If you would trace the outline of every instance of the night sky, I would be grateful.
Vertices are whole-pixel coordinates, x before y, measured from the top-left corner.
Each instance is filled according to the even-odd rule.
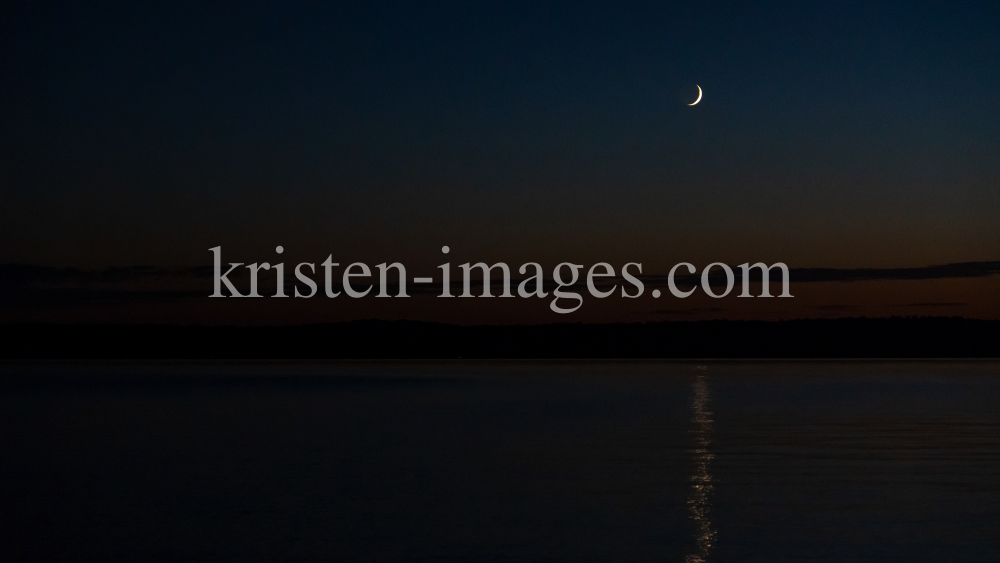
[[[8,319],[71,322],[297,323],[366,318],[406,318],[471,323],[917,315],[1000,316],[1000,3],[886,3],[782,2],[725,4],[705,1],[644,3],[194,3],[8,4],[0,13],[0,286]],[[514,268],[525,262],[642,263],[644,275],[664,275],[674,263],[782,261],[794,269],[912,269],[911,274],[874,274],[793,281],[794,299],[651,299],[589,298],[579,314],[555,316],[544,300],[328,300],[211,300],[211,247],[222,245],[225,261],[341,262],[403,262],[412,275],[434,275],[436,264],[504,260]],[[958,263],[970,265],[923,274],[920,268]]]

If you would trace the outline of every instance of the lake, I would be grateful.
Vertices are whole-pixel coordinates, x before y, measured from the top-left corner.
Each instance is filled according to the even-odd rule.
[[[220,363],[8,363],[0,365],[0,555],[2,561],[510,561],[797,561],[1000,562],[1000,361],[490,362]]]

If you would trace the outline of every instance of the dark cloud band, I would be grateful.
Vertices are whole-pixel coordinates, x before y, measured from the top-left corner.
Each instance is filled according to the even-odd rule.
[[[149,266],[120,267],[92,270],[19,264],[0,265],[0,304],[7,308],[16,307],[95,305],[110,306],[140,303],[161,303],[194,299],[206,296],[212,291],[208,281],[213,275],[211,266],[184,268],[168,268]],[[971,262],[910,268],[872,268],[850,269],[820,268],[790,268],[789,275],[791,283],[884,281],[893,280],[920,280],[981,277],[1000,274],[1000,261]],[[667,275],[639,275],[639,279],[650,289],[667,287]],[[438,284],[408,285],[410,294],[435,294],[441,292]],[[701,284],[700,274],[675,276],[677,286],[692,287]],[[726,284],[725,274],[717,267],[708,277],[709,284],[714,287]],[[598,286],[605,287],[623,283],[620,278],[604,278]],[[773,268],[769,275],[770,283],[781,283],[781,271]],[[929,307],[946,305],[941,303],[919,303],[912,306]],[[753,269],[751,281],[760,281],[759,269]],[[461,289],[461,279],[453,280],[452,287]],[[546,278],[545,287],[555,287],[555,282]],[[569,289],[582,289],[585,285],[582,281]],[[481,280],[473,280],[471,286],[481,287]],[[741,273],[736,268],[735,275],[739,284]],[[522,280],[511,279],[512,286]],[[395,293],[395,287],[389,286],[390,293]]]

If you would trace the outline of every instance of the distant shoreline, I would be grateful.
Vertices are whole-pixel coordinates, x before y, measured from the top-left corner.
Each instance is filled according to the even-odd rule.
[[[13,360],[353,360],[442,360],[447,359],[546,360],[621,360],[632,359],[715,360],[983,359],[1000,357],[1000,320],[982,320],[947,317],[813,319],[781,321],[671,321],[651,323],[607,324],[566,323],[543,325],[463,326],[424,322],[371,320],[317,325],[241,327],[221,326],[0,324],[0,359]]]

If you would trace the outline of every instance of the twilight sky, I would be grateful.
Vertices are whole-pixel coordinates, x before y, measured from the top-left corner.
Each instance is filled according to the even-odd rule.
[[[275,244],[286,247],[285,261],[401,261],[416,273],[432,273],[444,243],[453,247],[452,262],[477,261],[643,263],[645,274],[664,274],[675,263],[782,261],[794,268],[904,268],[1000,260],[1000,3],[915,3],[766,2],[726,4],[702,1],[643,3],[300,3],[112,2],[96,5],[33,2],[4,7],[0,13],[0,263],[99,271],[112,267],[190,268],[211,265],[210,247],[222,245],[228,261],[272,260]],[[996,273],[985,277],[917,281],[814,282],[835,284],[791,305],[755,304],[757,312],[719,313],[736,303],[643,303],[645,314],[619,304],[602,304],[608,315],[584,319],[529,317],[536,321],[651,319],[655,316],[761,318],[851,314],[946,314],[1000,318]],[[477,310],[460,314],[427,307],[412,313],[364,300],[344,306],[353,317],[398,315],[470,322],[519,320]],[[180,319],[139,310],[75,317],[62,308],[53,318],[213,322],[200,300]],[[288,318],[287,322],[335,320],[324,313]],[[691,108],[698,84],[705,90],[703,102]],[[189,288],[211,290],[200,278]],[[229,313],[252,323],[253,313]]]

